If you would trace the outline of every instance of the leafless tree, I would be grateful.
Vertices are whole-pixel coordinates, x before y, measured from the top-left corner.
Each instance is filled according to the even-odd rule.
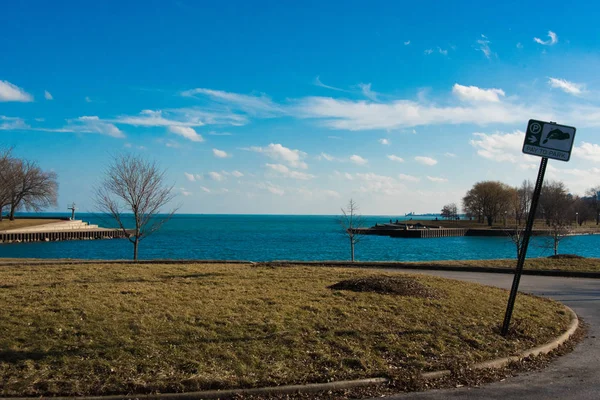
[[[526,220],[531,206],[531,202],[533,195],[534,187],[531,181],[527,180],[524,180],[520,187],[516,188],[515,192],[513,194],[513,209],[515,218],[517,222],[517,225],[521,225],[522,221]]]
[[[4,207],[10,204],[10,199],[11,189],[13,185],[9,167],[11,150],[9,149],[2,149],[0,152],[0,222],[3,218],[3,211]]]
[[[463,199],[463,208],[468,215],[477,217],[479,223],[483,223],[485,217],[489,226],[492,226],[495,220],[506,211],[510,208],[510,199],[513,188],[503,183],[495,181],[483,181],[475,184],[467,193]]]
[[[570,234],[572,230],[571,226],[574,220],[572,213],[573,198],[569,193],[563,182],[552,181],[544,184],[541,194],[539,202],[541,208],[547,224],[550,228],[550,234],[552,241],[552,248],[556,256],[558,253],[558,248],[560,241]]]
[[[98,209],[107,216],[114,219],[133,245],[133,260],[138,261],[138,254],[139,242],[157,230],[172,217],[176,210],[176,207],[166,214],[160,215],[161,209],[174,199],[173,187],[166,184],[165,171],[160,169],[154,161],[149,161],[141,157],[132,155],[116,155],[107,168],[104,180],[97,189],[95,195],[95,202]],[[124,218],[125,213],[132,213],[135,225],[132,230],[126,228]]]
[[[355,260],[355,246],[360,240],[362,236],[360,231],[355,230],[364,224],[364,219],[359,213],[359,208],[357,203],[351,198],[346,208],[341,208],[342,215],[339,220],[341,226],[348,237],[350,242],[351,260],[353,263]]]
[[[28,210],[39,211],[50,206],[56,206],[58,189],[57,174],[52,171],[44,171],[33,161],[17,159],[9,156],[5,161],[5,168],[3,174],[3,181],[7,184],[7,188],[9,196],[10,210],[9,219],[14,220],[16,211],[21,208]]]
[[[451,220],[456,220],[458,216],[458,208],[456,204],[457,203],[451,203],[444,205],[442,209],[441,210],[441,216],[446,219]]]

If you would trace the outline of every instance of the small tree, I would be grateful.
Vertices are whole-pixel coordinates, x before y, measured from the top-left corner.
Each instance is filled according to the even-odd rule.
[[[348,236],[350,243],[351,261],[355,262],[355,245],[360,241],[362,234],[355,229],[362,227],[360,226],[364,224],[364,218],[358,213],[359,209],[357,203],[351,198],[346,208],[341,208],[342,214],[339,221],[346,235]]]
[[[4,207],[10,204],[11,193],[11,189],[13,185],[12,180],[10,165],[10,150],[0,150],[0,222],[3,218],[3,211]]]
[[[96,191],[95,202],[100,211],[114,219],[133,245],[133,260],[138,261],[138,250],[139,242],[157,230],[172,217],[176,209],[171,210],[168,214],[159,217],[160,210],[176,196],[172,192],[173,186],[165,185],[165,170],[160,170],[154,161],[147,161],[141,157],[130,155],[115,156],[105,172],[105,179]],[[133,214],[135,226],[132,232],[126,228],[123,218],[125,212]]]
[[[570,234],[572,230],[571,228],[574,218],[571,214],[572,210],[573,198],[568,192],[563,182],[553,182],[544,183],[540,197],[540,205],[543,211],[547,224],[550,228],[550,235],[552,239],[552,246],[554,255],[558,255],[558,248],[560,241]]]
[[[441,216],[446,219],[451,220],[456,220],[458,216],[458,208],[456,204],[457,203],[450,203],[445,205],[444,205],[441,211]]]

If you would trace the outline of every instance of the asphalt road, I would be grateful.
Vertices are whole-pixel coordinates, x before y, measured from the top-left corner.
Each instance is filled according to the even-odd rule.
[[[558,359],[541,371],[524,373],[501,382],[494,383],[475,388],[465,388],[434,390],[426,392],[402,394],[386,397],[393,399],[504,399],[526,399],[530,400],[547,399],[562,399],[595,400],[600,399],[600,280],[576,278],[522,276],[519,291],[547,297],[557,300],[569,306],[590,325],[588,337],[576,347],[574,351]],[[409,271],[417,273],[423,273],[474,282],[510,289],[513,275],[481,273],[429,271]],[[502,320],[503,314],[497,317]]]

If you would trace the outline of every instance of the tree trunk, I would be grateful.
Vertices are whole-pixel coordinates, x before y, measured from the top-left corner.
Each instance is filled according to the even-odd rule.
[[[136,261],[138,260],[138,250],[139,240],[136,236],[134,243],[133,244],[134,247],[133,260]]]
[[[3,219],[3,206],[0,205],[0,221],[4,220]]]
[[[355,253],[354,248],[355,244],[353,239],[354,238],[350,237],[351,256],[351,261],[354,262],[355,257]]]
[[[558,246],[559,242],[555,237],[554,242],[554,255],[556,256],[558,253]]]
[[[487,216],[488,226],[492,227],[491,226],[493,225],[493,221],[494,221],[493,217],[489,216]]]
[[[10,221],[14,221],[14,215],[16,210],[15,209],[14,205],[11,204],[11,206],[9,218]]]

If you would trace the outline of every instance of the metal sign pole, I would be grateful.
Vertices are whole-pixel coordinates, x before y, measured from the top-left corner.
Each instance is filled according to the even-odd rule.
[[[537,178],[532,200],[522,244],[520,252],[513,282],[508,302],[504,320],[501,332],[503,336],[507,335],[520,281],[530,238],[533,227],[536,211],[543,183],[546,168],[549,158],[543,157],[541,161],[540,167]]]

